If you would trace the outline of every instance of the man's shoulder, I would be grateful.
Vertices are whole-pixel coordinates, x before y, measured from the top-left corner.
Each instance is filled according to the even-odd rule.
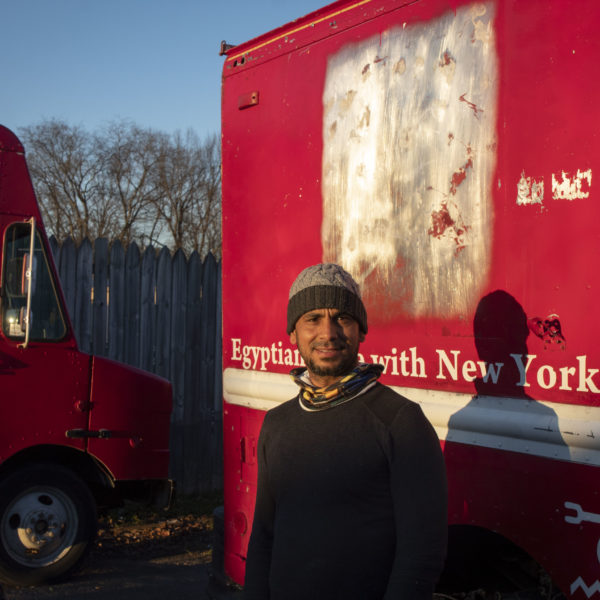
[[[398,393],[389,387],[378,382],[376,385],[363,395],[362,401],[365,407],[377,417],[380,421],[389,426],[400,413],[408,415],[422,412],[419,405],[415,402]]]
[[[368,396],[381,402],[385,402],[397,406],[417,405],[417,403],[400,394],[393,389],[379,382],[377,382],[371,389],[366,392],[365,396]]]
[[[298,397],[296,396],[289,400],[285,401],[278,405],[270,409],[266,413],[269,419],[279,419],[284,418],[292,414],[298,410]]]

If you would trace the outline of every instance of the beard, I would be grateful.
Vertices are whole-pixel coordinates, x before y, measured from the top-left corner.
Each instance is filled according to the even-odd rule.
[[[309,358],[303,356],[304,361],[309,371],[314,374],[322,377],[327,376],[342,377],[354,369],[358,362],[358,358],[357,354],[350,354],[344,358],[344,360],[337,364],[329,366],[325,365],[319,365]]]

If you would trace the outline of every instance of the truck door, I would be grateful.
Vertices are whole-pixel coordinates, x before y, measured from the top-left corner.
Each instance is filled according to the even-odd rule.
[[[2,217],[0,224],[2,235],[2,264],[0,310],[0,384],[2,391],[0,399],[0,460],[4,459],[27,447],[43,444],[69,445],[84,450],[84,439],[69,439],[67,431],[86,429],[88,420],[89,368],[89,356],[79,353],[57,289],[56,281],[46,248],[33,220],[16,222]]]

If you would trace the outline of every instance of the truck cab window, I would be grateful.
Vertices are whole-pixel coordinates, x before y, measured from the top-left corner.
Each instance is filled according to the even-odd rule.
[[[7,337],[21,339],[25,337],[25,318],[27,307],[28,282],[26,276],[29,260],[31,227],[25,223],[16,223],[8,228],[5,236],[2,281],[1,315],[3,332]],[[30,332],[30,340],[42,341],[59,340],[66,335],[66,326],[52,275],[40,236],[36,232],[32,265]]]

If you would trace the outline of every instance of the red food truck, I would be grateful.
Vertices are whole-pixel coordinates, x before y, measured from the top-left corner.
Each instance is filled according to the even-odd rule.
[[[0,354],[0,379],[3,399],[0,403],[0,581],[18,585],[31,585],[63,576],[80,562],[96,533],[97,507],[119,502],[122,498],[147,499],[166,505],[170,500],[173,484],[168,480],[171,389],[169,382],[152,374],[79,351],[72,329],[25,160],[24,149],[15,135],[0,125],[0,231],[1,235]]]
[[[600,258],[600,199],[592,178],[600,166],[600,35],[600,4],[595,0],[566,1],[468,0],[341,0],[235,48],[226,46],[222,83],[224,458],[225,462],[224,565],[227,575],[242,585],[256,489],[256,446],[264,412],[298,393],[287,372],[302,362],[285,333],[287,297],[291,282],[304,267],[320,262],[338,262],[359,281],[369,317],[369,331],[360,358],[386,366],[381,381],[420,404],[436,430],[445,454],[449,483],[449,552],[440,590],[541,590],[546,598],[551,585],[572,599],[600,598],[600,355],[597,287]]]

